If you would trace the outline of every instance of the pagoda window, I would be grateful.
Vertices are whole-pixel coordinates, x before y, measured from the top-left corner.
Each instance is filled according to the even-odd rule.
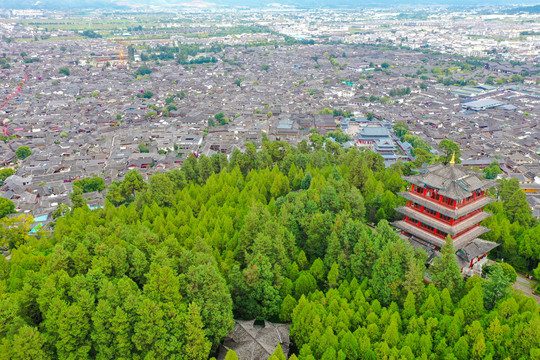
[[[458,202],[459,206],[458,204],[459,207],[475,201],[476,200],[483,195],[479,195],[477,194],[482,194],[482,192],[476,191],[472,193],[472,195],[463,200]]]
[[[434,216],[438,215],[437,214],[437,212],[431,209],[427,208],[425,208],[424,212],[425,210],[425,212]]]
[[[445,215],[442,215],[441,213],[440,218],[445,221],[450,222],[451,218]]]
[[[431,198],[432,199],[437,200],[438,196],[438,195],[435,191],[431,190],[428,190],[426,194],[426,196]]]
[[[424,190],[425,189],[417,186],[415,186],[414,190],[418,193],[423,194]]]
[[[452,206],[456,203],[455,202],[453,199],[445,197],[444,200],[445,203]]]

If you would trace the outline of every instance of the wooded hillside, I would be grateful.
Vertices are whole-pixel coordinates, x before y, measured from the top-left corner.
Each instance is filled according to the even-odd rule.
[[[514,292],[502,267],[494,267],[488,280],[474,277],[463,283],[449,244],[431,271],[434,283],[427,286],[423,280],[426,255],[403,241],[387,223],[396,216],[394,208],[402,203],[396,193],[407,188],[401,177],[411,167],[401,164],[385,169],[380,155],[368,151],[344,150],[336,143],[312,134],[311,143],[303,142],[296,149],[283,142],[263,142],[262,152],[249,143],[245,154],[235,151],[229,160],[223,155],[189,157],[181,169],[152,175],[146,183],[136,171],[129,172],[124,181],[111,184],[104,209],[89,210],[80,190],[72,195],[73,207],[55,220],[52,233],[11,242],[11,261],[0,256],[0,359],[205,359],[214,356],[222,338],[233,328],[233,318],[291,322],[291,334],[297,359],[519,359],[540,358],[540,317],[534,300]],[[500,253],[516,251],[514,263],[532,270],[537,267],[540,254],[539,226],[515,196],[507,194],[509,184],[504,183],[497,191],[502,199],[491,206],[495,213],[489,240],[502,242]],[[4,228],[3,238],[14,237]],[[378,224],[372,229],[366,222]]]

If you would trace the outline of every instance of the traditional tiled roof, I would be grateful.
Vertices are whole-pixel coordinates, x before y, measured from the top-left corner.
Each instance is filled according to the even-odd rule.
[[[462,248],[456,253],[458,257],[467,260],[468,263],[473,259],[488,253],[488,252],[499,245],[497,243],[481,239],[475,239],[467,245]]]
[[[441,164],[437,164],[423,168],[414,170],[419,174],[404,177],[404,180],[421,187],[428,186],[437,189],[439,194],[455,200],[462,200],[470,196],[473,191],[480,190],[485,190],[495,186],[495,181],[480,178],[476,172],[461,165],[455,165],[445,166]]]
[[[240,360],[268,359],[273,353],[278,344],[280,344],[285,354],[288,354],[290,340],[289,339],[289,324],[276,324],[265,321],[263,326],[258,326],[254,324],[254,320],[246,321],[237,320],[233,331],[225,338],[220,350],[218,360],[224,359],[228,351],[231,349],[235,352]]]

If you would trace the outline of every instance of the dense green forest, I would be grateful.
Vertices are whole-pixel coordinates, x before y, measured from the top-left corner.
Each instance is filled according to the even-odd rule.
[[[432,284],[423,282],[426,254],[401,240],[387,222],[397,217],[394,208],[403,203],[395,193],[407,189],[401,175],[410,172],[410,164],[397,164],[385,170],[381,156],[369,151],[347,150],[317,134],[311,134],[309,142],[303,140],[296,149],[283,142],[263,141],[260,152],[253,144],[247,144],[245,153],[233,152],[229,159],[224,155],[188,157],[181,169],[155,174],[146,182],[134,169],[120,182],[114,182],[109,188],[104,209],[91,210],[86,206],[81,187],[71,195],[73,207],[56,212],[52,231],[29,237],[15,226],[18,218],[4,220],[1,237],[11,248],[10,262],[0,255],[0,359],[207,359],[215,354],[222,338],[233,328],[233,318],[291,322],[292,359],[521,359],[540,358],[540,316],[535,301],[512,290],[503,266],[493,266],[489,281],[476,276],[463,283],[450,241],[430,269]],[[522,269],[534,270],[540,258],[539,227],[512,182],[504,182],[493,192],[501,199],[491,205],[494,215],[490,240],[502,242],[498,254]]]

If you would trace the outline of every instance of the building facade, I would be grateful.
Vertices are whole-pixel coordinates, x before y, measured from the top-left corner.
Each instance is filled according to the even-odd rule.
[[[499,244],[478,238],[490,229],[479,225],[481,221],[491,216],[489,212],[483,211],[483,207],[496,200],[486,195],[486,190],[495,185],[494,181],[479,177],[477,173],[460,165],[452,164],[448,166],[438,164],[415,170],[417,174],[403,178],[410,183],[408,191],[399,194],[408,200],[406,205],[395,209],[403,215],[403,219],[394,223],[413,245],[421,246],[428,251],[430,261],[435,257],[443,246],[447,235],[452,239],[459,263],[465,275],[470,275],[481,272],[481,268],[487,260],[487,253]]]

